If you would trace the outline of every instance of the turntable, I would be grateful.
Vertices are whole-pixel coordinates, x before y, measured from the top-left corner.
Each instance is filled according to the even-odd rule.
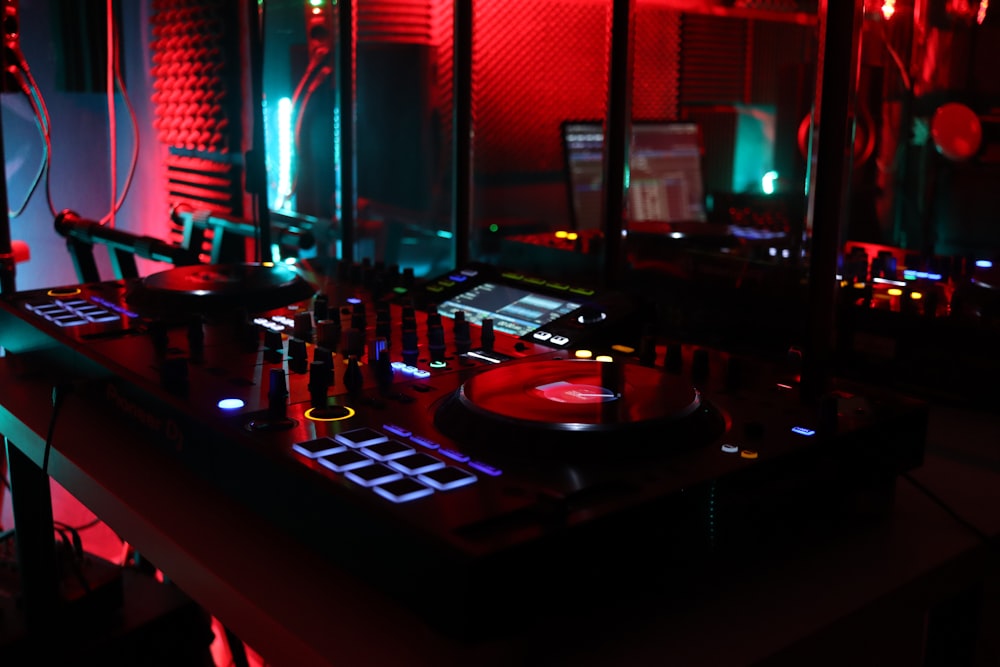
[[[717,436],[726,428],[723,415],[683,378],[624,359],[616,361],[552,358],[502,365],[471,376],[442,403],[435,416],[435,426],[455,439],[501,450],[507,454],[541,455],[574,458],[605,451],[612,440],[618,455],[632,451],[663,455],[700,445]]]
[[[801,401],[786,371],[773,363],[668,341],[645,357],[621,342],[620,333],[638,331],[626,301],[569,284],[537,282],[530,276],[482,269],[456,271],[424,285],[382,292],[344,282],[320,294],[291,267],[259,265],[181,267],[137,281],[110,281],[0,298],[0,343],[25,366],[87,383],[85,418],[105,424],[129,423],[144,431],[141,446],[156,448],[300,542],[454,632],[489,633],[514,605],[567,600],[574,591],[589,596],[602,580],[614,591],[622,574],[686,573],[707,555],[741,552],[767,532],[789,537],[856,503],[858,493],[889,500],[897,472],[920,465],[927,408],[893,394],[843,384],[822,411]],[[213,315],[240,309],[257,314],[249,321],[252,337]],[[495,318],[496,330],[449,317],[460,311]],[[379,361],[388,353],[392,372],[385,377]],[[204,315],[180,326],[171,326],[185,314]],[[247,428],[267,418],[280,428]],[[576,358],[585,346],[596,356]]]
[[[188,313],[204,315],[241,309],[253,313],[274,309],[311,297],[316,290],[295,269],[287,265],[266,263],[260,264],[248,263],[243,264],[195,265],[178,267],[150,275],[140,280],[131,287],[126,297],[129,304],[144,313],[164,317]]]

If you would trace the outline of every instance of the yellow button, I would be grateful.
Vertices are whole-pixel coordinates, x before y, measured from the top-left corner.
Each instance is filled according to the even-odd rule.
[[[741,457],[745,459],[758,459],[758,452],[754,450],[745,449],[740,452]]]

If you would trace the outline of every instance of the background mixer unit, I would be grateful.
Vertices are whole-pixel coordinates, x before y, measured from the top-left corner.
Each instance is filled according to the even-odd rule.
[[[95,420],[127,420],[150,434],[148,446],[158,446],[294,537],[408,603],[447,631],[479,634],[510,620],[505,605],[545,600],[545,607],[613,594],[634,577],[677,577],[674,565],[694,568],[707,555],[767,542],[767,536],[794,532],[840,514],[860,496],[890,503],[895,476],[921,463],[926,416],[923,404],[843,382],[817,405],[807,405],[797,395],[795,368],[669,341],[638,341],[642,310],[632,297],[480,266],[465,267],[426,282],[378,265],[344,265],[335,279],[313,283],[286,266],[185,266],[140,280],[107,282],[16,294],[0,302],[0,341],[21,371],[74,379]]]

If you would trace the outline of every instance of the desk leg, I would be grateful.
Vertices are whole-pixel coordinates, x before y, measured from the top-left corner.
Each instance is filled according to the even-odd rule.
[[[11,505],[14,522],[22,601],[28,633],[37,637],[43,636],[47,628],[51,630],[58,609],[59,595],[53,528],[53,518],[49,478],[37,465],[6,438],[4,438],[11,489]]]

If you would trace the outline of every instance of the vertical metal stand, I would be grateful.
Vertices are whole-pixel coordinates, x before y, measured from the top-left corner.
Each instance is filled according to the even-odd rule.
[[[53,519],[49,478],[45,472],[14,445],[4,438],[11,489],[12,510],[16,532],[17,557],[20,577],[22,602],[28,634],[41,639],[47,630],[55,631],[55,612],[60,602],[59,598],[53,529]]]
[[[0,296],[10,294],[16,291],[16,263],[13,252],[12,232],[10,226],[8,194],[7,190],[6,173],[5,169],[0,175]],[[5,150],[2,129],[2,121],[0,121],[0,166],[5,166]],[[0,71],[6,72],[6,59],[3,53],[4,49],[0,49]]]
[[[462,266],[470,260],[470,238],[472,221],[472,178],[473,174],[472,117],[473,0],[455,0],[453,8],[453,66],[452,205],[452,229],[455,241],[455,266]]]
[[[608,83],[608,103],[605,133],[603,169],[604,263],[604,281],[607,286],[618,287],[624,281],[625,263],[625,212],[627,201],[627,181],[632,104],[633,42],[635,15],[635,0],[613,0]]]
[[[849,177],[853,157],[854,115],[860,72],[861,31],[864,5],[863,0],[821,0],[819,9],[821,26],[814,122],[819,129],[810,192],[809,211],[812,221],[812,238],[808,284],[808,305],[806,334],[801,371],[801,397],[806,402],[814,401],[829,389],[836,322],[835,314],[837,289],[836,276],[842,229],[848,211]]]
[[[356,155],[356,51],[354,23],[354,0],[338,0],[338,36],[340,123],[340,178],[341,200],[340,226],[341,230],[341,261],[348,263],[354,261],[354,252],[357,210]]]
[[[248,0],[246,4],[249,52],[252,119],[252,145],[246,157],[246,173],[247,191],[252,195],[257,236],[256,243],[256,260],[262,262],[271,260],[271,232],[270,211],[267,193],[266,150],[263,111],[263,53],[261,16],[265,6],[256,0]]]

